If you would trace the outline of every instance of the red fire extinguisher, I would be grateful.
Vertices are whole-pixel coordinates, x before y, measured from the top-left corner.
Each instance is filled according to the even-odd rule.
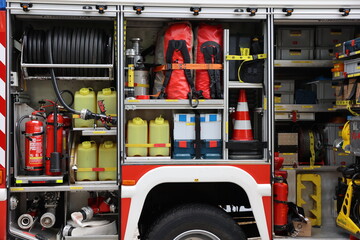
[[[279,176],[275,176],[273,187],[274,195],[274,228],[275,232],[280,232],[285,230],[286,228],[288,217],[288,207],[287,203],[288,197],[288,186],[283,177]]]
[[[25,125],[25,169],[28,175],[43,175],[43,151],[44,133],[43,124],[41,121],[37,120],[35,116],[30,116],[31,120],[26,122]]]
[[[61,162],[63,146],[63,130],[62,128],[64,124],[64,120],[62,115],[52,113],[47,117],[46,122],[46,151],[45,174],[51,176],[56,176],[61,175]],[[55,123],[57,126],[57,130],[55,133]],[[56,144],[56,149],[54,148]]]

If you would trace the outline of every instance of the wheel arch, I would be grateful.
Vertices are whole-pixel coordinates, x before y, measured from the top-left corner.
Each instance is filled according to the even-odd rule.
[[[257,222],[259,232],[262,239],[269,239],[269,231],[264,208],[263,197],[267,197],[271,196],[271,188],[270,183],[258,184],[254,178],[247,172],[241,168],[230,166],[163,166],[152,169],[141,176],[134,186],[122,186],[122,200],[127,198],[129,209],[123,209],[123,211],[128,211],[127,218],[121,220],[126,221],[124,228],[124,239],[131,239],[136,232],[137,227],[146,199],[151,191],[162,184],[170,184],[179,183],[186,184],[191,183],[195,184],[212,183],[223,183],[234,184],[240,187],[246,194],[253,211],[254,216]]]

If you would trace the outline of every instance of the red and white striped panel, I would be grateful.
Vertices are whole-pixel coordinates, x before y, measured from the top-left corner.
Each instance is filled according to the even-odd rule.
[[[0,212],[2,213],[0,217],[0,239],[7,239],[7,226],[7,192],[5,179],[6,171],[6,11],[0,11],[0,170],[1,174],[0,192]]]

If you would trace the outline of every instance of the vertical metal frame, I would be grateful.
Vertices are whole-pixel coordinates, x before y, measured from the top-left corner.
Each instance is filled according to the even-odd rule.
[[[229,76],[229,61],[225,61],[226,55],[229,55],[229,42],[230,40],[229,29],[224,29],[223,44],[223,50],[224,54],[223,59],[223,81],[224,95],[223,120],[223,158],[224,160],[228,160],[228,154],[229,152],[225,145],[229,140],[228,126],[229,124],[229,98],[228,100],[229,92],[228,86]]]
[[[268,86],[267,90],[268,94],[267,106],[268,126],[269,127],[268,132],[268,160],[271,165],[271,180],[270,184],[272,189],[272,182],[274,170],[274,147],[275,125],[274,120],[275,122],[274,97],[274,39],[275,35],[274,28],[274,22],[273,9],[268,7],[269,14],[270,13],[267,17],[267,25],[268,33],[267,31],[268,41],[267,40],[268,48],[268,59],[267,63],[268,71]],[[271,232],[273,235],[274,231],[273,218],[274,216],[273,211],[273,207],[271,204]],[[273,204],[273,194],[271,194],[271,201]]]
[[[117,101],[118,107],[118,125],[117,130],[118,130],[117,134],[118,150],[118,184],[121,185],[121,178],[122,180],[121,171],[121,166],[124,161],[125,153],[125,144],[124,140],[125,136],[124,121],[125,121],[124,116],[124,61],[124,15],[122,11],[123,9],[123,5],[118,6],[118,10],[121,10],[117,14],[117,55],[117,63],[116,61],[117,69],[117,77],[116,77],[118,89],[118,97]]]

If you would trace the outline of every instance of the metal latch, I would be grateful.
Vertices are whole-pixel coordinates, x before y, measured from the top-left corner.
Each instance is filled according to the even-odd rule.
[[[24,12],[26,12],[30,11],[29,8],[30,8],[34,5],[31,3],[20,3],[20,5],[22,8]]]
[[[101,14],[105,13],[105,10],[107,10],[107,6],[105,5],[96,5],[96,9],[99,10],[100,15]]]
[[[300,117],[300,116],[297,111],[293,111],[289,114],[289,118],[291,118],[292,122],[297,122],[297,121]]]
[[[200,15],[199,14],[200,11],[201,13],[201,8],[199,7],[192,7],[191,6],[190,11],[192,11],[194,16]]]
[[[343,12],[342,16],[348,16],[351,10],[350,8],[341,8],[340,7],[339,12]]]
[[[294,10],[293,8],[283,8],[282,11],[286,13],[285,16],[291,16]]]
[[[257,8],[247,8],[247,10],[246,11],[250,13],[250,16],[255,16],[255,15],[258,10]]]
[[[137,15],[140,15],[144,9],[144,6],[133,6],[133,10],[135,10]]]

